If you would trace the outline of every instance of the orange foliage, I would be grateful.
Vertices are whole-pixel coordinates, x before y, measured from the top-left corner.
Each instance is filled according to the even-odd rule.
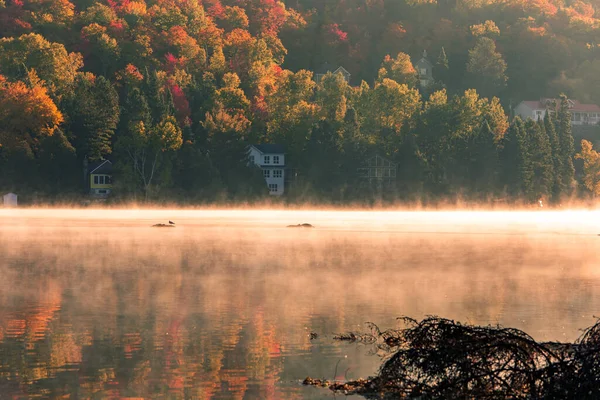
[[[231,31],[225,37],[225,43],[227,46],[238,47],[244,47],[250,44],[253,40],[252,35],[247,31],[239,28]]]
[[[7,143],[9,147],[16,142],[24,140],[29,142],[37,136],[51,136],[57,128],[63,121],[63,116],[48,94],[46,89],[33,73],[36,80],[31,88],[21,81],[15,82],[8,82],[4,76],[0,75],[0,142]]]

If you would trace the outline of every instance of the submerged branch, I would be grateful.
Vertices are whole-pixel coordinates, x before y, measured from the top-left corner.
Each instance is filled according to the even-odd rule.
[[[372,344],[387,354],[377,376],[344,383],[329,382],[307,378],[304,385],[324,386],[335,392],[346,394],[360,394],[367,398],[415,398],[424,399],[457,398],[498,399],[512,398],[533,399],[575,398],[585,399],[600,398],[600,321],[586,330],[574,344],[536,342],[531,336],[517,329],[487,326],[464,325],[454,321],[437,317],[429,317],[419,322],[409,318],[402,318],[405,328],[382,331],[374,324],[370,324],[371,333],[357,333],[351,332],[335,336],[335,340]]]

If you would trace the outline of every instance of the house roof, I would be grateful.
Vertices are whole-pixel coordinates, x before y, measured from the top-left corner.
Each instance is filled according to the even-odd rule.
[[[362,165],[365,167],[397,167],[397,164],[382,156],[378,154],[375,154],[368,158],[363,161]]]
[[[582,103],[577,100],[570,100],[571,104],[569,108],[570,112],[593,112],[600,113],[600,106],[593,104],[586,104]],[[536,101],[522,101],[522,104],[524,104],[533,110],[543,110],[550,107],[551,101],[556,101],[557,105],[561,102],[557,99],[549,99],[543,98]]]
[[[350,73],[342,66],[337,66],[337,67],[328,63],[324,63],[320,68],[316,69],[315,73],[318,74],[322,74],[324,75],[330,72],[335,74],[336,73],[341,73],[345,75],[350,75]]]
[[[256,144],[251,146],[255,148],[259,151],[264,154],[281,154],[285,153],[285,148],[283,145],[275,144]]]
[[[334,67],[332,65],[328,63],[324,63],[323,65],[315,70],[315,73],[320,74],[327,74],[328,72],[332,72],[334,71]]]
[[[90,174],[108,174],[112,173],[112,162],[108,160],[103,160],[103,161],[96,163],[90,165]]]

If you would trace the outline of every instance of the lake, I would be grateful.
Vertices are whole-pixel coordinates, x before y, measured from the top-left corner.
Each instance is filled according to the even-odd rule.
[[[368,346],[335,342],[332,336],[348,331],[364,330],[368,320],[384,328],[396,327],[396,318],[405,315],[419,319],[432,314],[474,324],[499,324],[524,330],[537,340],[572,341],[600,315],[600,213],[594,211],[526,212],[454,212],[227,210],[106,210],[0,209],[0,399],[50,398],[131,399],[315,399],[334,397],[327,391],[299,384],[305,377],[348,380],[375,374],[381,361]],[[174,221],[177,228],[151,229],[151,224]],[[312,223],[313,229],[291,229],[287,224]],[[311,341],[311,331],[319,336]]]

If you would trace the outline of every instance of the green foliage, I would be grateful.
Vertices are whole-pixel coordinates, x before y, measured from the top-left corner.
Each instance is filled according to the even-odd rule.
[[[542,198],[546,199],[551,195],[553,183],[553,174],[554,176],[551,147],[548,136],[545,131],[543,123],[534,121],[529,119],[525,122],[525,127],[529,149],[530,163],[533,175],[533,179],[530,186],[526,192],[527,197],[532,201]]]
[[[382,188],[362,182],[355,171],[366,158],[378,153],[398,165],[398,175],[387,195],[409,197],[411,191],[436,196],[462,195],[485,200],[504,191],[512,198],[530,201],[546,196],[557,202],[571,194],[574,187],[573,140],[565,97],[557,113],[548,113],[543,123],[515,121],[510,125],[502,104],[554,95],[559,88],[583,101],[600,101],[597,74],[600,57],[594,26],[598,24],[585,1],[573,5],[558,1],[536,2],[490,0],[449,2],[386,0],[370,2],[368,7],[355,2],[305,0],[285,3],[262,0],[203,4],[199,2],[138,1],[99,3],[87,1],[50,0],[0,5],[0,68],[4,98],[0,98],[0,153],[3,187],[26,182],[34,190],[54,190],[34,177],[48,171],[44,179],[60,180],[66,190],[80,190],[78,179],[69,178],[73,163],[110,157],[116,167],[117,190],[156,199],[164,188],[193,199],[222,196],[263,196],[267,187],[257,171],[247,166],[247,145],[255,143],[276,143],[286,147],[286,162],[303,183],[328,199],[344,199],[356,188],[354,195]],[[439,52],[433,68],[434,84],[418,90],[418,75],[410,58],[424,51]],[[313,74],[325,61],[350,71],[351,83],[363,81],[358,88],[348,83],[342,75],[327,74],[316,84]]]
[[[73,92],[64,102],[63,107],[69,116],[68,125],[69,134],[74,145],[77,150],[80,159],[87,158],[91,161],[97,161],[112,153],[112,137],[119,121],[120,112],[118,95],[112,84],[103,76],[95,77],[89,74],[79,74],[75,80]]]
[[[567,97],[563,94],[560,98],[560,102],[556,118],[556,129],[558,137],[558,156],[560,160],[560,165],[557,174],[560,174],[559,186],[557,192],[557,198],[566,197],[570,196],[573,190],[575,169],[573,163],[573,158],[575,154],[574,145],[574,140],[571,127],[571,115],[569,111],[569,106]]]
[[[508,78],[505,73],[507,66],[501,54],[496,51],[496,45],[492,39],[485,37],[479,37],[473,49],[469,50],[469,56],[467,64],[467,71],[470,75],[472,84],[481,92],[487,95],[497,93],[500,88],[504,87]]]

